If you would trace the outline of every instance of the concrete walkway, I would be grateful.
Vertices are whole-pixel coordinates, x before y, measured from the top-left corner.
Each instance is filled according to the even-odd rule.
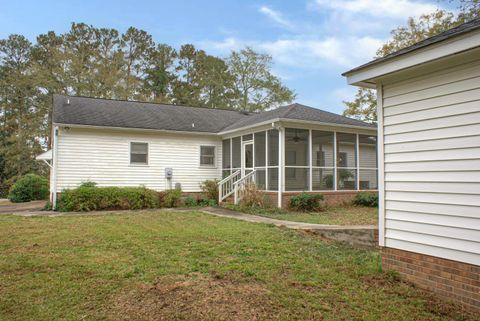
[[[373,247],[377,245],[378,231],[377,227],[372,225],[332,225],[297,222],[274,219],[266,217],[242,213],[223,208],[218,208],[208,207],[201,210],[201,212],[212,215],[256,223],[272,224],[276,226],[299,230],[303,230],[311,232],[325,238],[350,244],[354,246]]]
[[[0,199],[0,214],[4,214],[17,213],[26,212],[41,211],[44,207],[46,203],[46,201],[34,201],[22,203],[12,203],[9,201],[5,199]]]

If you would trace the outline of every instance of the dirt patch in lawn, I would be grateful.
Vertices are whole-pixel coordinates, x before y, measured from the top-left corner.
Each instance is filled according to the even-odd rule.
[[[391,295],[403,297],[412,302],[422,302],[428,312],[442,319],[448,319],[469,321],[478,320],[479,315],[457,303],[451,302],[445,299],[443,300],[439,298],[431,292],[417,288],[412,284],[402,280],[399,275],[390,273],[383,273],[385,274],[371,275],[363,277],[367,291],[383,291]]]
[[[113,320],[259,320],[270,319],[278,317],[269,298],[269,292],[262,284],[251,282],[246,282],[235,276],[216,277],[197,273],[183,276],[171,276],[159,278],[152,284],[139,284],[134,289],[119,294],[114,300],[113,305],[108,317]]]

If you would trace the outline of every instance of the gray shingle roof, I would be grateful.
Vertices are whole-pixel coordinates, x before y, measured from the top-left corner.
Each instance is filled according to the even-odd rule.
[[[412,45],[392,53],[383,57],[378,58],[360,66],[350,70],[342,74],[344,76],[347,74],[381,62],[394,58],[433,44],[446,40],[455,36],[458,36],[466,33],[480,28],[480,18],[477,18],[470,21],[448,30],[435,36],[430,37],[416,43]]]
[[[245,114],[238,111],[149,103],[70,96],[54,95],[54,105],[53,122],[59,124],[82,125],[109,127],[181,131],[205,133],[216,133],[233,130],[277,119],[308,121],[332,124],[342,126],[355,126],[369,128],[374,128],[375,126],[364,122],[299,104],[293,104],[265,112]]]
[[[54,95],[54,122],[64,124],[98,126],[162,130],[216,133],[228,125],[240,120],[246,116],[236,111],[216,109],[159,104],[128,101]]]
[[[273,110],[251,115],[246,117],[223,129],[223,131],[228,131],[264,122],[275,119],[310,121],[324,123],[329,123],[337,125],[366,127],[373,128],[377,126],[370,124],[361,121],[325,111],[296,103],[290,105],[284,106]]]

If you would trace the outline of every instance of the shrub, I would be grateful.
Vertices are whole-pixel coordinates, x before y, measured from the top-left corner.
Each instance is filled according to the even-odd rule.
[[[166,191],[164,196],[163,199],[163,205],[166,207],[177,207],[179,204],[181,199],[182,193],[181,189],[177,188],[178,189],[171,189]]]
[[[10,188],[12,187],[12,184],[11,180],[8,180],[1,183],[0,184],[0,198],[8,198]]]
[[[240,202],[241,205],[245,207],[263,207],[265,203],[264,202],[264,194],[258,190],[258,189],[255,183],[251,183],[246,185],[243,192],[243,196]]]
[[[97,185],[97,183],[95,182],[89,181],[85,181],[81,183],[80,186],[81,187],[96,187]]]
[[[97,187],[89,185],[81,186],[75,189],[67,190],[63,191],[57,205],[58,211],[81,211],[104,210],[119,210],[153,208],[159,207],[159,198],[157,192],[143,187]]]
[[[355,197],[354,202],[353,200],[354,205],[364,206],[371,207],[378,207],[378,193],[374,192],[359,192]]]
[[[48,199],[49,191],[48,180],[45,178],[38,175],[32,174],[27,174],[19,179],[10,189],[8,197],[10,201],[15,203],[24,202],[28,202],[34,200],[43,200]]]
[[[316,211],[320,209],[321,207],[320,200],[321,202],[324,198],[322,194],[313,194],[301,193],[303,194],[296,195],[291,197],[289,206],[292,209],[300,211]]]
[[[190,196],[187,196],[183,201],[184,206],[189,207],[193,207],[197,205],[197,201],[194,197]]]
[[[216,200],[212,199],[202,199],[198,201],[198,205],[201,206],[208,206],[213,207],[217,205],[217,204]]]
[[[206,180],[200,184],[201,189],[205,195],[206,198],[210,200],[215,200],[215,203],[218,203],[218,192],[219,194],[218,181],[216,180]]]

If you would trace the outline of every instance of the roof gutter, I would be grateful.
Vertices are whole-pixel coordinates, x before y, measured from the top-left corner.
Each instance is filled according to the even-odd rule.
[[[58,123],[53,123],[54,126],[59,126],[75,128],[96,129],[104,129],[113,130],[128,131],[151,132],[155,132],[175,134],[182,134],[199,135],[212,136],[216,136],[219,134],[210,132],[190,131],[177,131],[173,130],[151,129],[141,128],[121,127],[107,126],[85,125],[78,124]]]
[[[342,75],[346,77],[348,85],[362,86],[367,85],[368,88],[372,88],[371,85],[377,83],[375,79],[398,71],[407,69],[411,67],[426,63],[480,47],[480,29],[475,29],[463,34],[446,39],[442,41],[425,46],[400,55],[370,63],[360,66],[344,73]]]
[[[376,127],[359,126],[342,124],[313,121],[302,120],[283,118],[277,118],[270,120],[259,123],[238,128],[217,133],[220,135],[224,135],[239,131],[253,128],[278,122],[286,122],[304,124],[324,126],[335,127],[347,128],[354,129],[359,129],[371,131],[377,131]]]

